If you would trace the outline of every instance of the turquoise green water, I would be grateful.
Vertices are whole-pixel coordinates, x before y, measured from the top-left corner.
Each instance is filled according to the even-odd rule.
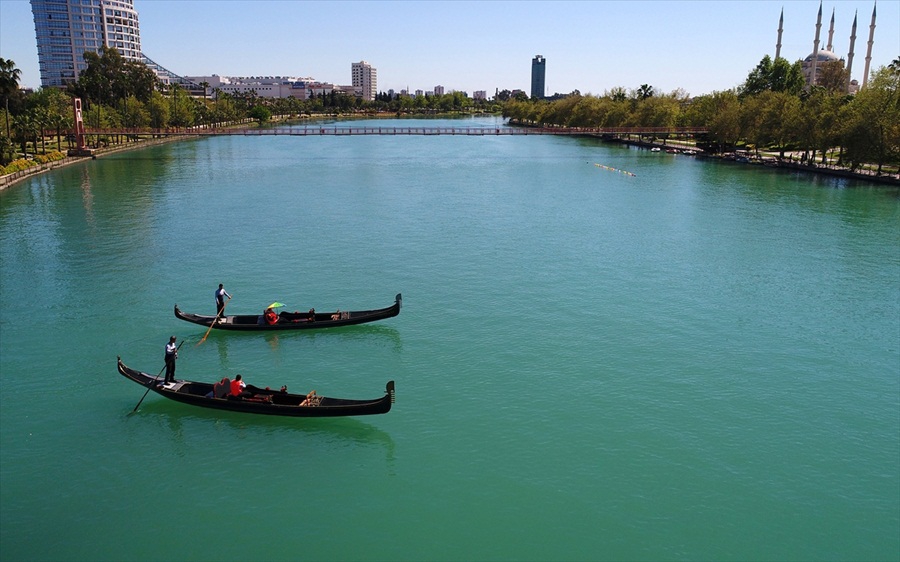
[[[545,137],[278,137],[204,139],[116,155],[55,171],[0,193],[0,554],[4,560],[748,560],[897,560],[900,556],[900,201],[896,190],[606,145],[592,140]],[[184,339],[177,375],[206,381],[241,372],[251,383],[351,398],[380,397],[386,380],[396,380],[397,402],[388,415],[326,420],[263,418],[191,408],[151,395],[129,416],[144,390],[115,373],[115,358],[153,374],[162,368],[163,345],[171,334]],[[254,313],[275,299],[291,310],[386,307],[402,291],[402,314],[381,323],[322,332],[270,335],[214,332],[198,347],[204,329],[174,319],[171,306],[209,314],[220,281],[233,296],[229,311]],[[606,171],[593,163],[631,171],[636,178]],[[453,125],[495,125],[484,118]]]

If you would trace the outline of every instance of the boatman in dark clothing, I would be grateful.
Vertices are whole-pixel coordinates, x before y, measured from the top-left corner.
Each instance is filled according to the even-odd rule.
[[[223,314],[225,305],[227,301],[225,301],[231,299],[231,295],[226,292],[223,287],[223,284],[220,283],[217,290],[215,291],[215,295],[217,310],[217,316],[221,316]]]
[[[165,364],[166,372],[164,381],[165,383],[174,382],[174,377],[176,366],[177,353],[176,336],[172,335],[165,347]]]

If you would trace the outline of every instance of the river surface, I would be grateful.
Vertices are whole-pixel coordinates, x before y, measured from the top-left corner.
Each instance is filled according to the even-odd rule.
[[[900,200],[897,189],[611,145],[592,139],[543,136],[306,136],[202,138],[107,156],[33,178],[0,193],[0,554],[3,560],[892,560],[900,559]],[[379,398],[388,380],[396,381],[395,408],[383,416],[303,420],[222,413],[179,404],[152,394],[129,416],[145,390],[116,373],[116,361],[156,374],[170,334],[183,340],[176,375],[206,382],[240,373],[253,384],[348,398]],[[387,306],[402,292],[401,315],[379,323],[324,331],[268,335],[214,332],[175,319],[171,308],[210,314],[218,282],[233,295],[228,311],[254,314],[276,299],[290,310],[366,309]],[[354,122],[354,126],[504,126],[495,118],[457,120]]]

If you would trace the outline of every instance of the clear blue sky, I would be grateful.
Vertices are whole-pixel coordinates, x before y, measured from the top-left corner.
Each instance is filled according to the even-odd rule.
[[[142,49],[149,57],[178,74],[236,76],[263,75],[300,76],[338,84],[350,84],[351,63],[366,60],[378,70],[378,90],[432,90],[435,85],[470,93],[483,89],[492,97],[496,88],[530,90],[531,59],[537,54],[545,56],[547,94],[572,92],[600,94],[614,87],[636,88],[645,83],[665,94],[679,88],[694,96],[738,86],[764,55],[774,56],[779,14],[784,8],[783,56],[792,62],[812,53],[819,0],[631,1],[402,1],[134,0],[140,19]],[[33,21],[29,0],[0,0],[0,57],[14,60],[21,72],[21,85],[40,87]],[[835,14],[834,52],[846,58],[854,11],[859,15],[852,78],[862,80],[873,0],[824,1],[820,49],[825,47],[832,10]],[[878,14],[871,68],[887,65],[900,54],[900,0],[879,0]]]

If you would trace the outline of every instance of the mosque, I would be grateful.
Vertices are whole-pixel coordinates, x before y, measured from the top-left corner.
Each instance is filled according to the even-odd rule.
[[[835,21],[834,8],[831,19],[827,42],[824,49],[819,48],[822,23],[822,4],[820,0],[815,35],[813,52],[801,62],[802,69],[807,85],[817,83],[820,79],[825,63],[837,61],[844,65],[844,59],[835,54],[833,48],[833,39],[835,28]],[[850,36],[849,52],[846,59],[847,81],[845,88],[846,93],[856,93],[860,88],[859,81],[851,79],[857,28],[857,17],[855,13]],[[868,38],[864,72],[861,87],[865,88],[869,75],[872,49],[873,45],[876,16],[876,7],[874,4]],[[778,30],[775,58],[780,58],[783,28],[783,8],[782,10]]]

